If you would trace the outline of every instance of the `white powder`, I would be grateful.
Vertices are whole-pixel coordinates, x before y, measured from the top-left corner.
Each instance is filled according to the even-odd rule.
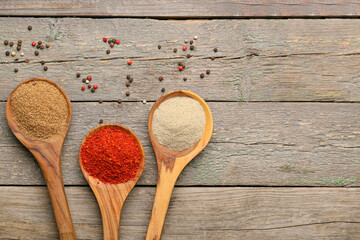
[[[158,142],[162,145],[172,150],[181,151],[191,147],[201,139],[205,130],[206,118],[203,108],[199,102],[189,97],[175,97],[167,100],[160,104],[160,105],[155,111],[153,116],[152,127],[153,132]]]

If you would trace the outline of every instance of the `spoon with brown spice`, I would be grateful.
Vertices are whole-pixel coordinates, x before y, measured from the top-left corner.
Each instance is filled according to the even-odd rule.
[[[192,92],[183,90],[176,90],[168,93],[159,98],[153,106],[150,112],[148,120],[148,130],[157,161],[158,172],[158,176],[156,192],[151,216],[146,237],[146,240],[159,240],[161,237],[167,211],[173,189],[179,175],[187,164],[198,154],[203,150],[210,140],[213,130],[213,121],[210,109],[204,100],[199,96]],[[204,130],[200,139],[191,146],[183,150],[177,151],[160,144],[154,133],[154,114],[162,104],[169,100],[178,97],[185,97],[198,102],[201,106],[197,106],[202,109],[204,113],[204,119],[205,123]],[[176,124],[172,124],[178,119],[171,119],[175,121],[170,121],[167,123],[175,125],[174,128],[177,128]],[[179,140],[175,138],[168,142],[171,146],[175,141]],[[182,118],[182,113],[181,112],[177,118]]]
[[[6,116],[8,124],[12,132],[25,147],[29,149],[36,159],[41,169],[47,184],[59,233],[60,239],[65,240],[77,239],[75,233],[65,193],[61,171],[61,154],[64,141],[70,123],[72,112],[71,104],[65,92],[55,83],[46,79],[35,78],[24,81],[15,88],[10,95],[6,107]]]

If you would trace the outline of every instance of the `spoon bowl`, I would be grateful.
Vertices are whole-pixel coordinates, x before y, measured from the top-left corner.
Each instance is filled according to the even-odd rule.
[[[82,142],[81,147],[85,143],[88,138],[98,131],[105,128],[116,128],[128,133],[135,139],[139,147],[141,154],[141,163],[138,170],[135,178],[123,183],[115,184],[104,183],[88,174],[88,173],[84,168],[82,164],[81,157],[81,148],[79,154],[79,163],[83,174],[85,178],[89,184],[96,198],[101,211],[103,226],[103,232],[105,240],[119,240],[119,234],[120,218],[123,205],[128,195],[133,188],[140,177],[143,171],[145,163],[145,153],[140,141],[136,135],[129,129],[119,124],[109,123],[100,125],[94,128],[87,133]]]
[[[61,155],[63,143],[69,127],[72,113],[71,102],[62,88],[58,84],[46,79],[35,78],[24,81],[13,90],[8,99],[6,107],[6,118],[10,129],[17,138],[25,147],[29,149],[36,159],[41,169],[47,184],[59,233],[60,239],[76,239],[75,232],[72,221],[65,193],[61,171]],[[12,96],[19,86],[33,82],[38,82],[42,81],[50,84],[56,87],[63,95],[67,104],[67,117],[65,126],[54,136],[46,140],[39,140],[29,137],[20,130],[14,118],[11,103]]]
[[[210,109],[204,100],[199,96],[193,92],[182,90],[177,90],[168,93],[159,98],[155,103],[150,111],[148,121],[148,129],[150,138],[157,161],[158,175],[157,185],[153,208],[147,232],[146,240],[159,240],[161,237],[166,215],[172,192],[179,175],[186,165],[198,154],[206,147],[211,138],[213,130],[213,121]],[[152,121],[155,110],[165,101],[174,97],[187,97],[192,98],[200,103],[205,113],[206,121],[205,129],[202,138],[192,146],[187,149],[180,151],[172,150],[160,144],[154,135],[152,128]]]

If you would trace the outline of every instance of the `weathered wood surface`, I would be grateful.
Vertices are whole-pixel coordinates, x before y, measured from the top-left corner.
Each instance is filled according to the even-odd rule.
[[[279,240],[300,239],[323,239],[356,240],[360,234],[360,188],[225,188],[178,188],[174,190],[163,233],[163,240],[173,239],[213,239],[275,239]],[[0,187],[0,239],[58,239],[56,228],[46,187]],[[92,192],[88,187],[66,187],[69,204],[78,239],[102,239],[102,229],[100,213]],[[135,187],[125,203],[122,215],[120,231],[120,239],[145,239],[146,230],[150,215],[155,189],[153,188]]]
[[[178,181],[178,185],[275,185],[290,186],[294,185],[305,186],[341,186],[345,185],[360,186],[360,133],[359,129],[360,115],[360,103],[241,103],[209,102],[214,120],[214,133],[211,141],[204,151],[187,166]],[[78,164],[78,153],[82,139],[88,131],[98,124],[99,119],[103,119],[105,123],[114,122],[122,124],[132,129],[141,141],[145,149],[146,158],[145,169],[139,183],[143,185],[156,185],[156,163],[148,135],[147,124],[147,119],[152,103],[147,104],[127,102],[121,104],[115,103],[80,103],[76,102],[72,104],[73,110],[73,117],[63,150],[62,163],[64,181],[66,185],[73,185],[86,184]],[[5,120],[5,103],[0,103],[0,180],[1,184],[43,185],[44,181],[40,170],[32,156],[16,139],[9,130]]]
[[[20,37],[23,41],[23,51],[31,62],[27,64],[21,59],[16,64],[11,57],[0,54],[0,73],[1,79],[0,100],[6,100],[11,91],[20,81],[34,77],[44,77],[54,80],[62,86],[73,101],[114,100],[121,98],[125,100],[156,100],[161,94],[160,89],[164,86],[166,90],[183,89],[192,90],[208,100],[235,101],[360,101],[359,49],[360,41],[360,19],[328,19],[324,20],[308,19],[272,20],[204,20],[166,21],[142,19],[39,18],[0,18],[0,38],[15,41]],[[87,75],[92,75],[94,80],[100,87],[95,94],[80,92],[81,80],[74,77],[77,72]],[[34,56],[34,48],[29,45],[34,40],[50,41],[52,45],[50,49],[41,50],[39,58]],[[103,36],[120,38],[122,43],[112,49],[110,56],[105,53],[109,46],[101,41]],[[191,39],[195,34],[200,38],[195,43],[195,50],[184,53],[181,49],[184,39]],[[126,74],[132,74],[135,80],[129,89],[125,87]],[[187,66],[183,72],[178,72],[177,61],[183,61]],[[44,73],[40,60],[46,60],[49,70]],[[199,74],[211,69],[211,74],[200,80]],[[0,50],[4,52],[9,48],[0,43]],[[133,59],[133,66],[126,65],[127,59]],[[190,53],[194,56],[189,59],[185,58],[185,53]],[[33,27],[32,32],[26,29],[30,23]],[[124,96],[127,90],[131,91],[130,97]],[[158,80],[160,74],[164,77],[163,83]],[[178,48],[177,54],[171,52],[174,47]],[[214,62],[210,60],[211,56],[218,57]],[[12,72],[15,67],[19,69],[18,73]],[[188,77],[187,83],[182,80],[184,76]],[[157,49],[158,44],[162,44],[162,50]],[[214,47],[218,47],[218,53],[213,52]]]
[[[218,0],[216,1],[208,0],[186,1],[188,0],[172,1],[168,0],[156,1],[143,0],[139,1],[135,0],[120,1],[112,0],[101,1],[93,0],[86,1],[64,0],[60,1],[34,0],[26,1],[22,0],[0,1],[0,15],[5,16],[97,16],[108,17],[112,16],[125,17],[146,17],[169,18],[192,18],[235,17],[239,18],[248,17],[308,17],[331,16],[343,17],[344,16],[360,16],[360,2],[349,0],[294,0],[290,1],[278,0]]]

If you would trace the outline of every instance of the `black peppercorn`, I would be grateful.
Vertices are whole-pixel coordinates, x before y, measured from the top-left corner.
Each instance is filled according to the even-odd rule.
[[[103,100],[101,99],[99,99],[99,103],[102,104],[103,102]]]
[[[177,52],[177,48],[174,48],[173,51],[175,54]]]
[[[85,77],[84,79],[83,77],[82,82],[85,83],[87,79]]]
[[[6,39],[4,42],[4,45],[8,45],[9,43],[8,39],[7,41]]]
[[[183,80],[186,81],[187,81],[187,77],[184,77]]]
[[[193,43],[193,40],[190,40],[190,45],[194,44]]]
[[[206,74],[210,74],[210,70],[206,70]]]
[[[110,54],[110,50],[109,49],[105,52],[108,54]]]
[[[91,89],[92,85],[90,84],[88,84],[88,88]]]
[[[192,45],[191,47],[190,45],[190,50],[194,50],[195,47]]]
[[[6,56],[9,56],[10,54],[9,50],[8,52],[7,50],[5,53]]]
[[[39,54],[39,52],[37,51],[35,51],[35,55],[38,56]]]
[[[48,67],[46,66],[45,65],[43,69],[45,70],[43,71],[46,71],[48,70]]]
[[[102,124],[103,122],[103,120],[101,118],[99,121],[99,124]]]
[[[116,39],[112,39],[112,43],[116,44],[114,43],[116,43]]]
[[[129,81],[131,77],[132,76],[128,75],[126,77]]]
[[[109,45],[112,41],[111,39],[108,39],[108,40]]]
[[[128,90],[126,93],[126,96],[130,96],[130,92]]]
[[[126,87],[129,87],[130,86],[130,82],[126,82]]]
[[[36,48],[39,49],[40,49],[40,45],[37,45]]]
[[[130,78],[129,81],[131,84],[133,82],[133,78]]]
[[[38,41],[38,45],[42,45],[42,41]]]
[[[214,48],[213,51],[216,52],[219,50],[216,48]]]
[[[45,63],[46,62],[42,60],[41,62],[40,60],[41,65],[44,65]]]
[[[213,57],[212,55],[211,60],[214,61],[215,59],[214,55]]]
[[[182,62],[178,62],[178,65],[181,66],[184,64]]]
[[[189,58],[192,56],[189,54],[187,54],[186,57]]]
[[[79,73],[77,73],[76,76],[78,78],[82,75]]]
[[[44,49],[45,48],[44,45],[40,45],[40,49]]]
[[[21,50],[21,47],[19,46],[18,45],[16,49],[19,51]]]
[[[159,78],[159,81],[162,81],[163,79],[163,77],[161,75]]]
[[[20,38],[18,41],[18,44],[21,44],[22,42],[22,40]]]
[[[91,92],[94,93],[95,91],[94,87],[93,89],[92,87]]]
[[[15,44],[12,42],[10,42],[9,45],[11,47]]]
[[[204,78],[204,74],[202,72],[200,75],[200,78]]]
[[[163,88],[162,87],[161,92],[165,92],[165,88]]]
[[[46,48],[50,48],[50,44],[48,42],[46,45]]]
[[[161,45],[158,45],[158,49],[161,49]]]
[[[23,44],[21,43],[17,43],[17,46],[21,46]]]
[[[122,100],[120,99],[119,98],[117,102],[119,103],[117,104],[120,104],[122,103]]]
[[[32,30],[32,26],[30,24],[28,27],[29,32],[30,31]]]
[[[15,73],[18,72],[18,68],[15,68],[14,71]]]
[[[113,48],[115,44],[112,42],[110,44],[111,49],[112,48]]]

